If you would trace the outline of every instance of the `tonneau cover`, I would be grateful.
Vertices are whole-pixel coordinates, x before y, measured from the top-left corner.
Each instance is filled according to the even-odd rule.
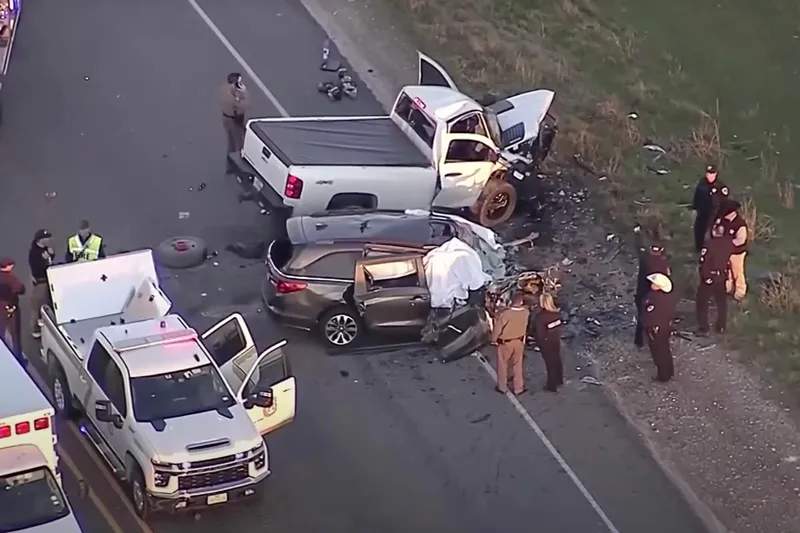
[[[430,162],[388,117],[352,117],[253,120],[248,125],[267,148],[287,165],[306,166],[400,166],[429,167]]]

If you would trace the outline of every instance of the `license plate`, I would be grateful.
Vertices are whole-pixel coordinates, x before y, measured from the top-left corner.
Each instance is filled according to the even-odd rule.
[[[517,179],[519,180],[523,180],[525,176],[521,172],[517,171],[513,171],[513,176]]]
[[[263,189],[264,185],[264,184],[259,178],[255,177],[253,181],[254,186],[257,191],[261,191]]]
[[[211,495],[207,497],[207,504],[210,505],[224,503],[228,501],[228,493],[223,493],[221,494]]]

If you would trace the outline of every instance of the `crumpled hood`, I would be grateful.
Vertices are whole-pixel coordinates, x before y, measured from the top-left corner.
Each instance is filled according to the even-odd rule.
[[[211,411],[165,420],[166,426],[163,431],[158,431],[149,423],[138,423],[137,433],[150,444],[158,460],[167,463],[180,463],[186,461],[195,461],[218,456],[225,453],[235,453],[248,450],[258,445],[262,440],[249,418],[244,408],[237,404],[230,409],[233,418],[227,418],[215,411]],[[190,451],[187,446],[196,448]],[[201,446],[207,442],[208,447]],[[216,442],[217,446],[210,446]]]

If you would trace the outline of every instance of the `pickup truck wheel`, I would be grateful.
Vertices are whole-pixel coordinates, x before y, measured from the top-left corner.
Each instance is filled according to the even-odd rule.
[[[141,469],[138,465],[134,464],[130,473],[129,480],[129,489],[131,499],[136,515],[143,520],[147,519],[151,512],[150,506],[147,498],[146,487],[143,474]]]
[[[53,396],[56,412],[60,417],[68,419],[74,419],[77,414],[73,406],[71,391],[64,373],[59,367],[53,370],[51,387],[53,392]]]
[[[475,209],[476,213],[477,222],[481,225],[488,228],[494,228],[506,222],[513,214],[516,207],[517,199],[517,194],[516,190],[510,183],[503,181],[496,181],[489,183],[486,189],[478,200],[478,204]]]
[[[339,349],[354,345],[360,340],[362,333],[362,326],[358,316],[351,308],[344,306],[339,306],[330,310],[323,314],[319,322],[320,332],[322,338],[326,345],[331,348]]]
[[[164,241],[158,245],[155,251],[155,257],[157,262],[161,265],[168,268],[177,269],[189,268],[201,265],[207,259],[207,245],[203,240],[196,237],[174,237]]]

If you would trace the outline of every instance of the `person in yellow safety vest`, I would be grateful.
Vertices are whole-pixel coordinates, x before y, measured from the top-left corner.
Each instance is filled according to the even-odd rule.
[[[69,238],[67,245],[66,262],[89,261],[106,257],[105,249],[102,237],[92,233],[88,220],[81,220],[78,233]]]

